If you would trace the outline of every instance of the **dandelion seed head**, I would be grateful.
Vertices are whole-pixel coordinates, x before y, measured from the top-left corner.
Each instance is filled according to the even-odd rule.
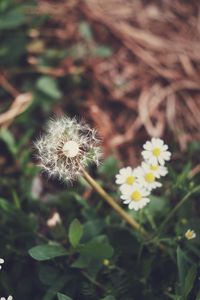
[[[79,152],[79,146],[77,142],[73,141],[68,141],[64,144],[63,149],[63,153],[67,156],[65,157],[70,157],[72,158],[77,156]]]
[[[45,134],[43,135],[36,141],[35,146],[38,151],[38,156],[40,161],[40,165],[47,174],[51,177],[56,177],[62,180],[70,182],[76,179],[81,175],[81,167],[87,167],[91,163],[98,165],[101,157],[101,151],[100,142],[95,129],[90,128],[90,126],[83,121],[78,122],[76,118],[70,118],[65,116],[58,119],[52,120],[49,121],[46,127]]]

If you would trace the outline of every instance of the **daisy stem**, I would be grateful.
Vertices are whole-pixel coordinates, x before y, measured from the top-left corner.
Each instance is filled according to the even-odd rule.
[[[117,212],[125,221],[135,229],[139,231],[145,238],[151,238],[150,236],[144,228],[134,219],[124,211],[110,195],[93,179],[83,167],[81,168],[85,179],[100,196]]]
[[[160,234],[165,226],[174,215],[181,206],[189,199],[191,195],[199,191],[200,191],[200,186],[198,186],[186,194],[186,196],[181,199],[177,204],[171,211],[166,218],[161,224],[157,234],[157,236],[160,235]]]

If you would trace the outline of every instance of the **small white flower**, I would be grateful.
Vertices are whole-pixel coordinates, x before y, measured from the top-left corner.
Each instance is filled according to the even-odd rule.
[[[151,165],[146,162],[142,162],[142,168],[146,171],[144,172],[149,172],[149,171],[153,173],[156,178],[159,178],[166,175],[168,172],[166,167],[164,166],[158,165],[160,164]]]
[[[0,271],[2,268],[1,264],[4,264],[4,259],[0,258]]]
[[[125,168],[120,169],[118,174],[116,176],[116,184],[122,185],[126,184],[124,185],[130,185],[130,186],[136,183],[137,181],[137,167],[136,169],[132,169],[130,166]]]
[[[75,118],[62,117],[59,119],[52,120],[47,124],[46,133],[34,144],[39,153],[40,164],[45,171],[51,176],[57,177],[66,181],[72,181],[82,174],[81,168],[87,166],[91,163],[98,165],[101,157],[100,141],[97,136],[96,130],[91,128],[83,121],[78,122]]]
[[[149,169],[151,168],[145,168],[141,167],[139,168],[138,169],[138,180],[139,184],[140,184],[145,188],[150,191],[154,189],[162,186],[162,184],[160,182],[156,181],[156,177],[154,172]]]
[[[51,218],[50,217],[47,221],[47,226],[50,227],[55,227],[56,225],[61,223],[61,219],[59,214],[58,212],[54,212],[54,213]]]
[[[159,164],[164,165],[165,161],[166,161],[170,160],[171,154],[168,150],[168,146],[164,144],[164,141],[158,138],[152,138],[151,141],[148,141],[143,145],[144,151],[142,151],[142,155],[145,160],[149,162],[148,163],[152,165],[156,165]]]
[[[150,200],[148,197],[150,193],[140,185],[139,184],[135,184],[131,186],[125,185],[123,185],[121,191],[122,192],[121,199],[122,199],[124,204],[128,204],[128,207],[137,211],[138,210],[144,207]]]
[[[1,297],[0,300],[9,300],[13,300],[13,297],[12,296],[8,296],[8,298],[6,299],[5,297]]]
[[[196,238],[196,234],[194,230],[188,229],[185,233],[185,238],[189,240]]]

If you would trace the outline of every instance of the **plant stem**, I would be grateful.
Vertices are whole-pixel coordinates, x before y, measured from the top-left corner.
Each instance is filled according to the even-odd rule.
[[[110,195],[108,195],[106,191],[90,176],[86,170],[83,167],[81,168],[85,179],[102,198],[119,214],[125,221],[135,229],[139,231],[145,238],[151,238],[150,236],[144,228],[134,219],[124,211]]]
[[[191,191],[187,193],[185,197],[183,197],[171,211],[166,218],[161,224],[160,228],[159,228],[157,236],[161,233],[164,227],[168,222],[174,215],[179,208],[190,198],[190,196],[198,191],[200,191],[200,186],[198,186]]]
[[[95,280],[86,273],[87,272],[82,271],[81,273],[93,284],[100,288],[101,289],[105,292],[106,292],[106,288],[100,283]]]

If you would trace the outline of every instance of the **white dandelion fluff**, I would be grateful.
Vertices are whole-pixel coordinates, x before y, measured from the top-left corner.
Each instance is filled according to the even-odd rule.
[[[12,296],[8,296],[8,298],[7,299],[4,297],[0,297],[0,300],[9,300],[13,300],[13,297]]]
[[[40,165],[50,176],[57,177],[66,181],[73,181],[82,173],[80,168],[88,166],[91,163],[98,165],[101,155],[100,141],[98,137],[95,129],[90,128],[90,126],[83,121],[78,122],[76,118],[70,118],[65,116],[48,122],[46,129],[46,133],[39,139],[36,141],[35,146],[39,153]]]

